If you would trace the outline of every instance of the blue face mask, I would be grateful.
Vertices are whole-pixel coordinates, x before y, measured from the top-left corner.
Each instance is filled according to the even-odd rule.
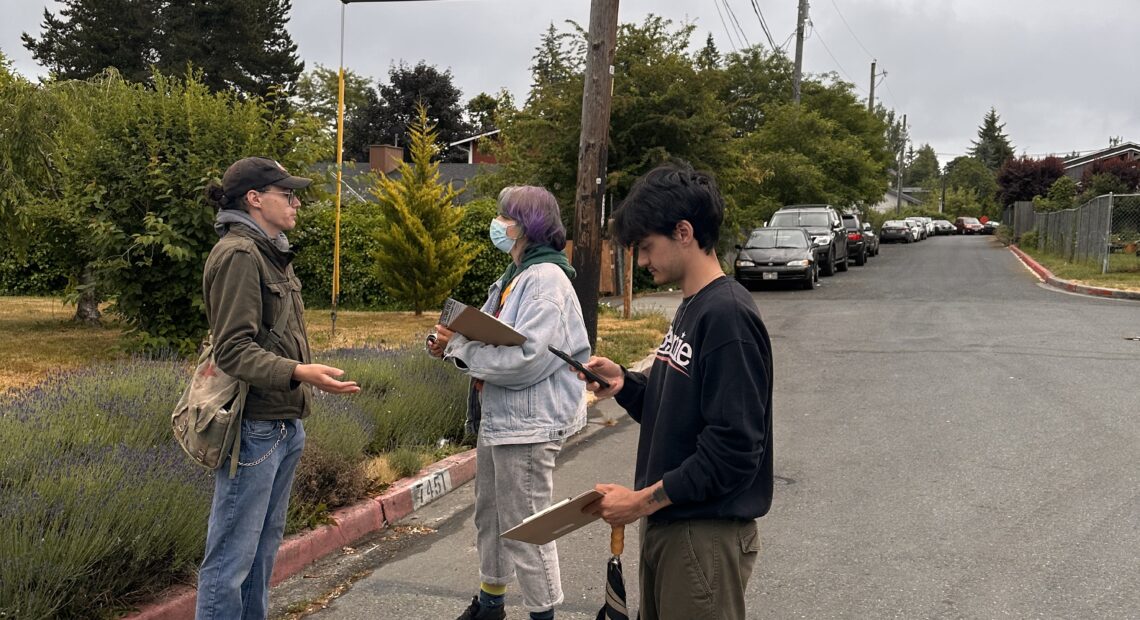
[[[502,222],[497,218],[491,220],[489,232],[490,239],[494,246],[503,252],[509,253],[517,241],[507,236],[507,225]]]

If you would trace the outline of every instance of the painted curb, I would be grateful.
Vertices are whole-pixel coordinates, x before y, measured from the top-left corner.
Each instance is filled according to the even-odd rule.
[[[1010,245],[1009,248],[1023,263],[1049,286],[1070,292],[1104,298],[1140,300],[1140,292],[1127,291],[1086,285],[1056,277],[1045,267],[1039,263],[1015,245]]]
[[[357,504],[337,510],[330,515],[333,523],[295,535],[283,541],[278,551],[270,584],[275,585],[300,572],[309,564],[351,543],[369,533],[383,529],[474,478],[476,466],[475,450],[472,449],[449,457],[429,466],[412,477],[400,479],[379,496],[366,499]],[[125,617],[124,620],[194,620],[197,588],[183,585],[169,588],[158,596],[156,602],[142,607],[138,612]],[[437,487],[442,493],[432,495],[429,501],[416,500],[414,494],[418,485],[427,484],[440,479],[445,481]]]

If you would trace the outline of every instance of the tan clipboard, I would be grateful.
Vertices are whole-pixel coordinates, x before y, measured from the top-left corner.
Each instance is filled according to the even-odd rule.
[[[523,522],[501,534],[500,536],[534,544],[544,544],[582,527],[600,518],[583,512],[584,507],[603,496],[603,494],[595,490],[589,490],[575,497],[561,501],[527,518]]]
[[[440,319],[441,324],[471,340],[493,345],[504,345],[517,346],[522,344],[526,341],[525,337],[494,317],[479,310],[461,303],[456,300],[449,298],[445,303]]]

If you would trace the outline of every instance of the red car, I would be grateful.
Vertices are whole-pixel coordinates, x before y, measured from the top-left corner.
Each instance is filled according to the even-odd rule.
[[[984,230],[984,226],[977,218],[969,217],[958,217],[955,222],[955,226],[959,234],[981,234]]]

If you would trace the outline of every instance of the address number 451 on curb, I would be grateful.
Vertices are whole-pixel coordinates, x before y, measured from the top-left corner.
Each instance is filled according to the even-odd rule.
[[[432,502],[452,490],[452,485],[449,471],[436,472],[417,481],[411,486],[411,493],[414,510],[418,510],[423,506]]]

